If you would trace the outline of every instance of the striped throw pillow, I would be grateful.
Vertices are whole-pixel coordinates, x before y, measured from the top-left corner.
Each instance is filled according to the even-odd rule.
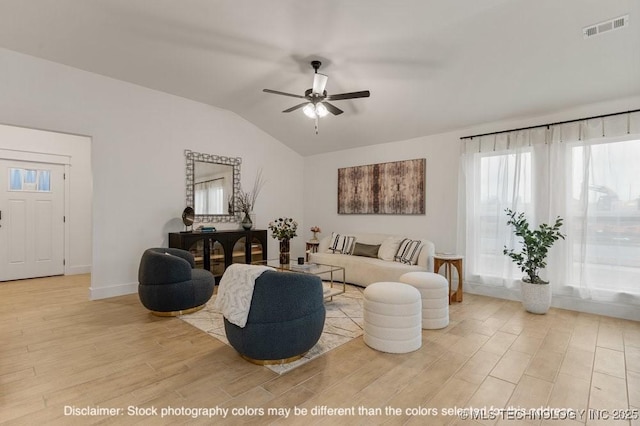
[[[421,249],[423,245],[421,240],[403,239],[394,258],[395,261],[400,262],[404,264],[413,265],[417,264],[418,257]]]
[[[353,236],[332,233],[331,241],[329,247],[328,252],[332,253],[345,254],[351,254],[355,241],[355,237]]]

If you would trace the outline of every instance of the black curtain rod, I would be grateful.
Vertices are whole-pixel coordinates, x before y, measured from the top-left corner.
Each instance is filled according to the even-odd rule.
[[[635,113],[636,112],[640,112],[640,109],[635,109],[635,110],[606,114],[577,119],[563,121],[545,124],[519,128],[515,129],[492,132],[487,133],[461,137],[460,140],[467,139],[473,139],[473,138],[499,134],[531,129],[545,127],[587,120],[619,115]]]

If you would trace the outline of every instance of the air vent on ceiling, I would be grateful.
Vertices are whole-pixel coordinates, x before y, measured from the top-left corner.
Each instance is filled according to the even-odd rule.
[[[610,31],[619,29],[628,26],[629,15],[626,15],[592,25],[583,28],[583,36],[585,39]]]

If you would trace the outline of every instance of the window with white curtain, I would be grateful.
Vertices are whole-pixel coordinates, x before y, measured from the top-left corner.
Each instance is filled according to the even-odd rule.
[[[476,215],[471,219],[475,222],[473,228],[477,234],[473,236],[477,242],[477,273],[486,277],[502,277],[504,270],[502,248],[508,235],[502,215],[506,207],[514,205],[519,205],[522,211],[530,211],[532,199],[531,160],[531,150],[526,150],[517,154],[504,152],[481,154],[477,157],[479,183]]]
[[[640,138],[628,140],[616,141],[580,142],[568,145],[568,183],[571,190],[567,202],[567,231],[570,238],[571,248],[568,254],[569,268],[567,275],[568,285],[579,287],[583,284],[585,288],[604,296],[613,293],[640,293]]]
[[[566,240],[559,240],[551,250],[543,279],[551,281],[553,292],[596,300],[623,299],[628,302],[640,303],[640,113],[636,113],[493,135],[463,141],[461,192],[463,196],[461,223],[463,229],[461,245],[466,253],[467,279],[481,285],[512,287],[523,274],[502,252],[505,245],[513,248],[519,243],[507,223],[506,208],[524,212],[535,227],[541,222],[552,223],[558,215],[566,220],[562,230],[567,236]]]

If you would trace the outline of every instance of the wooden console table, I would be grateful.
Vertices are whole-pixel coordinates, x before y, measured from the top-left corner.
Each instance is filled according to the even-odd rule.
[[[449,305],[452,301],[463,302],[463,261],[464,257],[462,256],[451,254],[436,254],[434,257],[434,272],[438,273],[441,266],[445,265],[445,276],[449,283]],[[456,291],[452,293],[452,267],[456,267],[458,278],[458,285]]]
[[[223,230],[214,232],[189,232],[169,233],[169,247],[178,248],[189,251],[193,254],[196,261],[196,266],[211,271],[218,282],[227,267],[233,263],[243,263],[250,264],[256,260],[267,260],[267,230],[261,230]]]

